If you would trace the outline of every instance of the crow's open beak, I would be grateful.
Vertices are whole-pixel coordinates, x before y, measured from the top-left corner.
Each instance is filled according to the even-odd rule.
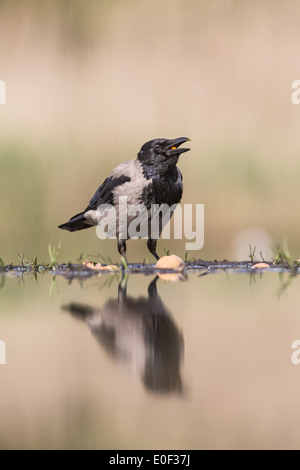
[[[170,156],[178,156],[182,153],[186,152],[190,150],[189,148],[179,148],[179,146],[188,141],[192,141],[188,138],[184,137],[180,137],[173,140],[171,140],[166,148],[166,153]]]

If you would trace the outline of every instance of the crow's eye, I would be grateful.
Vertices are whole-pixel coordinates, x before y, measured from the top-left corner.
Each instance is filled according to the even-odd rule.
[[[155,144],[154,147],[155,151],[160,152],[161,150],[161,148],[160,144]]]

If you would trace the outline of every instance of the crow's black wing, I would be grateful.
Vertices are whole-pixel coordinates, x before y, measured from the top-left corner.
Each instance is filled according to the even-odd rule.
[[[87,207],[84,212],[86,212],[89,210],[96,210],[100,204],[113,204],[113,190],[118,186],[130,181],[132,179],[128,176],[122,175],[116,178],[108,177],[97,190],[91,199]]]
[[[91,199],[86,209],[82,212],[74,216],[67,222],[58,227],[65,230],[76,231],[89,228],[93,225],[86,223],[85,213],[90,210],[96,210],[100,204],[113,204],[113,190],[118,186],[130,181],[131,180],[129,176],[122,175],[116,178],[108,177],[97,190],[94,195]]]

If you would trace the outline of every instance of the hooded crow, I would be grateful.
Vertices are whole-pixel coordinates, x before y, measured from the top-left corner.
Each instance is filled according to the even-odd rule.
[[[141,148],[136,159],[127,161],[117,166],[97,190],[84,211],[74,216],[67,222],[58,227],[70,231],[82,230],[99,224],[108,214],[101,211],[101,207],[109,207],[113,208],[116,221],[116,235],[119,253],[126,258],[126,240],[133,238],[128,231],[128,227],[133,218],[126,218],[125,226],[121,227],[121,218],[123,221],[123,210],[120,205],[120,201],[125,197],[129,215],[132,207],[143,205],[146,209],[146,215],[148,227],[147,246],[152,255],[158,260],[159,258],[156,252],[157,241],[165,224],[170,220],[176,206],[181,200],[183,189],[181,171],[176,167],[180,154],[191,149],[179,147],[191,139],[184,137],[173,139],[158,138],[145,143]],[[151,208],[163,205],[174,206],[163,221],[159,212],[159,228],[154,237],[150,229],[154,212]]]

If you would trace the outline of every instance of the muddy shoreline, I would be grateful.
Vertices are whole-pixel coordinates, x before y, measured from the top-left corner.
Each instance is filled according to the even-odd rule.
[[[61,275],[67,277],[91,277],[98,274],[109,274],[122,272],[131,273],[138,273],[146,275],[161,273],[174,273],[179,272],[173,269],[160,269],[156,268],[155,264],[130,263],[125,270],[122,265],[115,265],[115,269],[109,269],[109,265],[102,265],[103,269],[92,269],[80,263],[75,264],[71,263],[67,264],[62,263],[53,266],[44,264],[31,265],[18,265],[10,264],[0,267],[0,275],[16,275],[24,273],[43,273],[48,272],[55,275]],[[184,272],[198,271],[202,274],[208,272],[229,270],[231,271],[247,273],[270,271],[280,272],[285,271],[295,275],[300,274],[300,265],[296,262],[291,264],[285,263],[276,264],[273,261],[260,263],[261,262],[239,261],[218,260],[208,261],[200,260],[190,261],[185,263]]]

